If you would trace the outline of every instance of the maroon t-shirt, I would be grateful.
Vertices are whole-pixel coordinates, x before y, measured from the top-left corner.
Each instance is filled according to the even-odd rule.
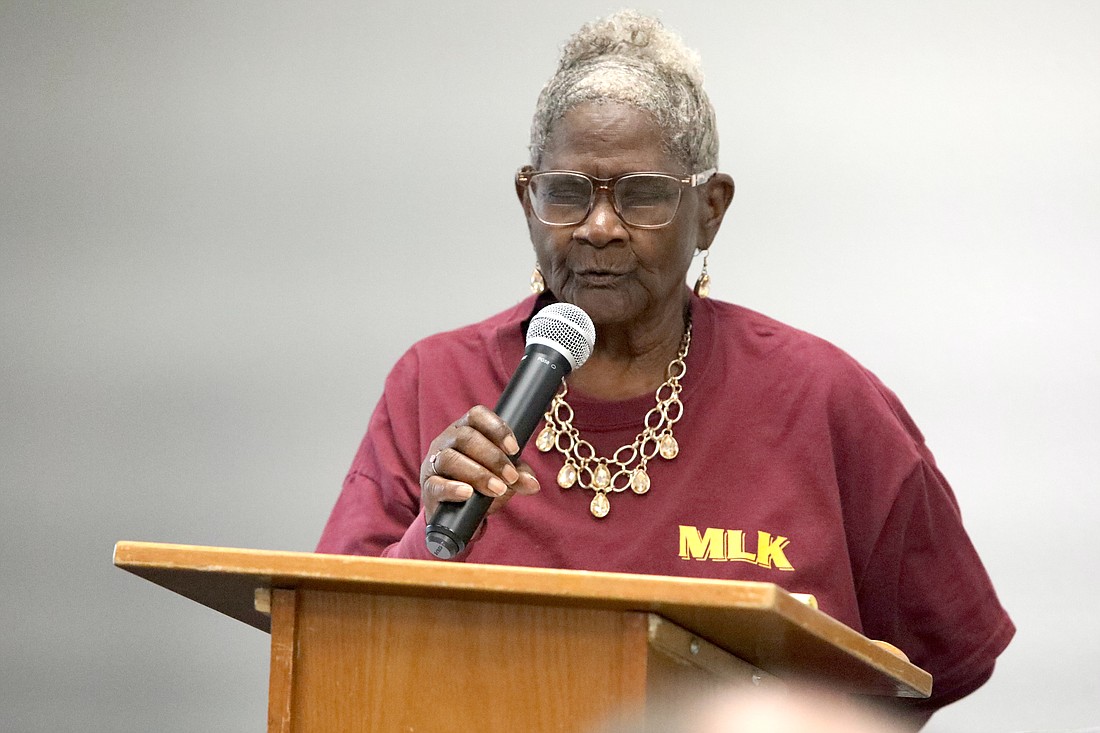
[[[692,298],[693,339],[682,384],[683,417],[674,428],[681,452],[673,461],[656,457],[647,466],[653,484],[648,494],[611,493],[609,515],[599,520],[590,513],[591,490],[557,487],[560,453],[539,453],[531,442],[523,453],[543,487],[534,497],[515,497],[502,512],[493,515],[460,559],[472,562],[773,582],[795,593],[813,593],[822,611],[870,637],[890,641],[935,676],[934,707],[966,694],[985,680],[1014,630],[963,527],[956,500],[912,421],[893,393],[843,351],[818,338],[736,305]],[[494,405],[524,351],[524,324],[540,304],[532,298],[482,323],[428,338],[414,345],[395,365],[317,549],[321,552],[429,559],[419,496],[419,471],[432,439],[475,404]],[[655,400],[651,395],[616,403],[590,399],[572,389],[569,396],[578,430],[605,457],[634,440]]]

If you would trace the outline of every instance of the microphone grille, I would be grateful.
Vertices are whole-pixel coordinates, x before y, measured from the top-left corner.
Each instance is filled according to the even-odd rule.
[[[577,369],[585,363],[591,354],[596,338],[595,328],[589,316],[579,307],[566,303],[553,303],[540,310],[532,319],[528,327],[526,345],[542,344],[555,349],[569,360],[572,369]]]

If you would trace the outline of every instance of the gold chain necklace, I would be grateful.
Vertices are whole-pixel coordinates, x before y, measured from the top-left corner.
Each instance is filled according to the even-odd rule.
[[[604,518],[610,510],[608,492],[621,492],[629,488],[636,494],[645,494],[651,488],[651,481],[646,469],[648,462],[658,455],[669,461],[678,455],[679,447],[673,433],[673,427],[683,416],[683,405],[679,398],[682,389],[680,381],[686,373],[686,360],[691,342],[691,322],[689,318],[677,355],[666,368],[667,379],[655,392],[656,405],[646,414],[643,429],[630,444],[620,447],[609,459],[598,456],[593,446],[582,438],[572,423],[574,412],[566,400],[568,387],[565,381],[544,416],[546,425],[536,439],[536,446],[542,453],[555,449],[564,457],[565,462],[557,476],[557,484],[564,489],[577,485],[595,492],[589,509],[596,518]]]

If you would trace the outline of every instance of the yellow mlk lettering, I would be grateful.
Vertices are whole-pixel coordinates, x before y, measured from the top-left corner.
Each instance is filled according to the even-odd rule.
[[[683,559],[726,561],[723,530],[716,528],[707,528],[702,535],[696,527],[679,525],[679,555]]]
[[[778,570],[791,571],[795,570],[784,554],[783,549],[790,543],[786,537],[778,536],[773,537],[770,533],[763,531],[758,531],[758,543],[755,561],[759,566],[766,567],[773,565]]]
[[[746,552],[745,547],[744,530],[726,530],[726,557],[729,561],[740,562],[757,563],[757,554]]]

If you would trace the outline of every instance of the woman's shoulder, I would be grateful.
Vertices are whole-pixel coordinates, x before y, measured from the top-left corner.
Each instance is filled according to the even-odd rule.
[[[767,359],[783,359],[809,367],[839,369],[843,371],[853,369],[862,370],[862,366],[844,350],[826,339],[749,308],[728,302],[708,300],[703,302],[709,310],[715,337],[729,348],[741,352],[743,357]]]
[[[530,315],[533,304],[533,298],[528,298],[513,306],[477,322],[435,333],[417,340],[408,348],[395,365],[393,371],[398,374],[414,372],[419,375],[425,372],[458,374],[470,370],[481,373],[488,371],[495,373],[503,370],[507,356],[517,349],[522,354],[524,344],[523,323]]]
[[[787,385],[802,384],[808,391],[822,394],[835,406],[843,408],[859,405],[875,404],[902,419],[908,425],[912,424],[896,395],[874,373],[841,347],[824,338],[743,306],[714,300],[706,306],[711,309],[714,334],[726,351],[728,364],[740,364],[750,370],[767,372]]]

